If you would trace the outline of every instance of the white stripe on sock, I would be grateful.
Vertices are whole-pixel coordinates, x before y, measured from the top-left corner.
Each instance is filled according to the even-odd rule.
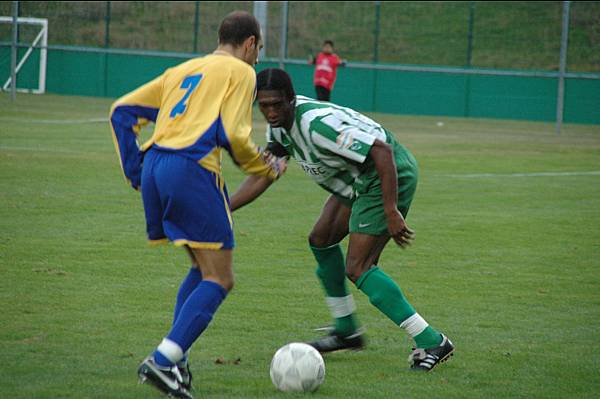
[[[158,351],[174,364],[180,361],[183,357],[183,352],[181,347],[176,343],[166,338],[165,337],[157,348]]]
[[[352,294],[344,297],[326,297],[326,303],[329,308],[331,313],[334,318],[339,318],[347,316],[352,314],[356,309]]]
[[[400,327],[406,330],[409,335],[413,338],[422,333],[429,325],[418,313],[414,314],[400,324]]]

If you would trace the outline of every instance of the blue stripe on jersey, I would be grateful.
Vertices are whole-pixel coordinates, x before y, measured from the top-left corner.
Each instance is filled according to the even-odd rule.
[[[192,159],[195,161],[199,161],[211,152],[217,147],[221,147],[226,149],[231,155],[231,147],[228,139],[220,116],[219,116],[199,138],[195,143],[187,147],[179,149],[174,149],[153,144],[152,148],[166,152],[177,153]]]
[[[140,150],[137,143],[137,136],[133,126],[139,125],[139,118],[143,118],[155,123],[159,109],[150,107],[122,105],[115,108],[112,113],[110,121],[118,144],[123,170],[126,177],[134,188],[139,188],[141,177],[141,166],[143,155]]]

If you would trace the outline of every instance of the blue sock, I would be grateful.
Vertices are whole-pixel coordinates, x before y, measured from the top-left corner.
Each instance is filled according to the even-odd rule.
[[[160,352],[157,349],[153,354],[154,359],[156,363],[160,366],[166,367],[170,367],[173,366],[173,363]]]
[[[189,296],[202,280],[202,275],[201,271],[196,268],[192,266],[190,269],[188,274],[182,282],[177,295],[175,307],[174,311],[174,315],[173,324],[175,323],[183,305]]]
[[[166,339],[176,344],[182,352],[179,353],[185,353],[206,328],[212,319],[214,314],[221,303],[227,295],[227,291],[220,285],[211,281],[201,281],[189,296],[183,305],[175,322]],[[169,359],[157,350],[154,353],[154,358],[157,364],[161,366],[171,366],[181,359]]]

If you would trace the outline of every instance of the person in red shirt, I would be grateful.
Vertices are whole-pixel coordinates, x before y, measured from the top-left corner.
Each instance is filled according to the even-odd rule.
[[[329,101],[330,97],[336,78],[338,66],[345,66],[345,62],[339,56],[334,53],[334,43],[330,40],[325,40],[323,44],[322,51],[315,57],[309,55],[309,64],[314,64],[315,66],[314,83],[317,96],[317,99],[323,101]]]

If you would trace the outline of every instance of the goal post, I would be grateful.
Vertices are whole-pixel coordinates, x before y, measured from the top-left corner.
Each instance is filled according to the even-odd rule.
[[[33,59],[32,54],[35,48],[40,48],[39,58],[37,87],[17,87],[17,91],[22,92],[27,92],[39,94],[45,93],[46,85],[47,52],[48,38],[48,20],[43,18],[38,18],[20,17],[16,20],[18,25],[27,25],[39,28],[33,41],[29,43],[24,55],[17,63],[15,74],[16,76],[29,59]],[[3,91],[9,90],[11,83],[11,71],[9,71],[8,79],[4,81],[1,87]],[[13,24],[13,17],[0,16],[0,24]],[[5,77],[0,77],[3,81]]]

